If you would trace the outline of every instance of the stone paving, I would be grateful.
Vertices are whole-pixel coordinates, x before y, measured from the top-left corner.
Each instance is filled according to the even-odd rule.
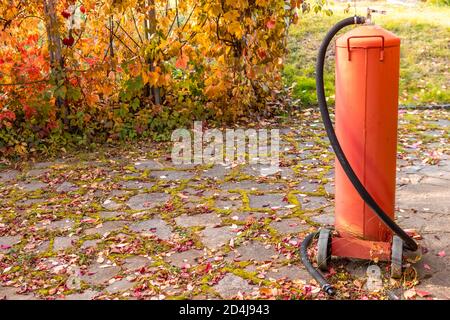
[[[267,176],[260,176],[256,167],[248,165],[225,166],[191,165],[176,167],[169,160],[167,147],[141,146],[73,155],[51,161],[6,165],[0,171],[0,299],[55,299],[78,300],[103,299],[199,299],[240,298],[327,299],[299,262],[298,249],[305,235],[321,226],[333,225],[334,160],[316,111],[307,110],[299,115],[300,121],[283,125],[281,171]],[[405,275],[401,281],[390,281],[387,275],[388,265],[381,263],[384,285],[380,292],[368,292],[364,286],[367,261],[333,260],[328,276],[339,292],[336,299],[425,299],[429,298],[448,299],[450,283],[449,239],[450,213],[450,162],[448,145],[449,115],[446,110],[401,111],[400,120],[397,189],[397,221],[421,243],[421,258],[413,257],[405,260]]]

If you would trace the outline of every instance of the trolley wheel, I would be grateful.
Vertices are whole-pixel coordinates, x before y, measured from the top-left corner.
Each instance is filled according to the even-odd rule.
[[[328,269],[328,263],[330,259],[331,255],[331,231],[328,229],[321,229],[319,234],[318,245],[317,260],[318,268],[323,271],[327,271]]]
[[[397,279],[401,278],[402,274],[403,249],[403,242],[400,237],[394,235],[393,238],[391,254],[391,278]]]

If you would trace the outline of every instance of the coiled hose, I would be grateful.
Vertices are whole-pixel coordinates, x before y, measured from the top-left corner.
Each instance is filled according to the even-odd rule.
[[[371,208],[384,224],[404,241],[405,249],[416,251],[418,247],[417,243],[389,217],[372,197],[356,175],[344,153],[336,135],[329,113],[328,107],[326,102],[323,76],[325,57],[328,46],[334,37],[341,29],[354,24],[361,24],[365,23],[365,18],[360,16],[354,16],[340,21],[331,28],[326,35],[320,47],[317,60],[316,69],[316,86],[318,102],[323,121],[329,140],[338,160],[347,176],[365,203]],[[318,235],[318,231],[307,236],[302,243],[300,251],[301,259],[305,267],[312,277],[318,281],[324,291],[332,296],[336,292],[319,271],[314,268],[307,255],[307,250],[313,239]]]

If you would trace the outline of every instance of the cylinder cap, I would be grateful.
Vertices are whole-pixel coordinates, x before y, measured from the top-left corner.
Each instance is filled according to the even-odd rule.
[[[400,45],[400,38],[394,34],[384,29],[379,26],[373,25],[364,25],[353,29],[343,35],[336,40],[336,46],[339,47],[347,48],[349,41],[352,48],[357,47],[361,48],[382,47],[383,42],[384,40],[384,47],[394,47]]]

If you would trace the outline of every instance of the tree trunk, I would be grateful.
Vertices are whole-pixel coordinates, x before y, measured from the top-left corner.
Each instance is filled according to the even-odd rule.
[[[48,49],[50,56],[50,60],[52,76],[56,81],[56,86],[62,86],[64,79],[64,60],[62,54],[62,43],[59,35],[57,14],[56,11],[56,0],[43,0],[45,18],[45,22],[48,42]],[[64,123],[67,124],[67,115],[68,117],[67,107],[65,101],[62,97],[57,97],[56,104],[62,116]]]
[[[147,41],[150,40],[151,36],[156,33],[156,15],[155,0],[146,0],[146,4],[149,8],[144,23],[145,37]],[[155,104],[159,105],[161,103],[160,94],[160,89],[156,87],[151,88],[147,85],[147,96],[150,96],[151,91],[153,93],[154,99]],[[150,58],[147,62],[151,71],[154,71],[153,61]]]

